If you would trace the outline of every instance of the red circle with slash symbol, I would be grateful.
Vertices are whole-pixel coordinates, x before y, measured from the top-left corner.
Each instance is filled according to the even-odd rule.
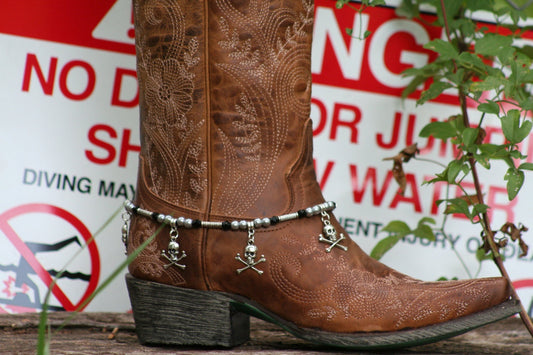
[[[90,240],[92,236],[88,229],[76,216],[64,209],[48,204],[26,204],[11,209],[1,214],[0,215],[0,229],[47,287],[50,288],[53,282],[53,278],[37,259],[33,253],[10,225],[8,221],[13,218],[22,215],[33,213],[41,213],[54,215],[64,220],[75,228],[86,242],[91,262],[91,274],[86,291],[78,302],[75,304],[68,298],[60,287],[56,283],[52,289],[52,293],[61,304],[66,311],[73,311],[86,301],[97,286],[100,272],[100,259],[97,247],[95,242]],[[86,307],[85,304],[80,310]]]

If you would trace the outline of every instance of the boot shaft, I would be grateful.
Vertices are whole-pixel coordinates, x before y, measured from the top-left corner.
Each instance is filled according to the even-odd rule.
[[[139,181],[149,192],[170,204],[199,214],[204,218],[231,216],[246,218],[269,216],[295,210],[322,201],[312,164],[311,124],[309,119],[311,83],[310,65],[313,4],[308,0],[274,1],[255,0],[245,1],[173,1],[137,0],[135,4],[135,16],[141,120],[141,155]],[[302,189],[312,193],[303,194]]]

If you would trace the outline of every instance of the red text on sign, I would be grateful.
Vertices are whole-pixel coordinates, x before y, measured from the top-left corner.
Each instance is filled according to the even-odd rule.
[[[59,71],[59,89],[66,98],[77,101],[85,100],[93,93],[96,82],[96,72],[90,64],[81,60],[73,60],[66,63]],[[58,72],[58,58],[54,57],[50,58],[46,77],[35,54],[28,53],[24,73],[22,90],[26,92],[30,90],[30,85],[33,72],[37,77],[45,95],[53,95],[57,70]],[[87,79],[83,89],[77,93],[70,88],[68,80],[69,76],[74,69],[80,70],[85,73]]]
[[[96,124],[89,129],[88,136],[88,141],[97,148],[96,151],[92,149],[86,149],[85,154],[86,158],[93,163],[101,165],[108,165],[116,161],[117,153],[118,151],[118,167],[126,167],[128,159],[128,155],[131,151],[136,153],[140,152],[140,145],[131,143],[131,130],[126,128],[122,130],[121,135],[119,140],[119,133],[112,126],[105,124]]]

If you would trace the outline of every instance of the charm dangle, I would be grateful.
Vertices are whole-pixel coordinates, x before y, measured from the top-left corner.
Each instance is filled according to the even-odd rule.
[[[167,259],[171,263],[164,265],[165,270],[166,269],[173,265],[178,267],[183,270],[186,268],[186,265],[177,263],[188,255],[183,250],[181,256],[178,254],[180,253],[179,248],[179,244],[177,243],[178,233],[176,228],[172,227],[170,231],[170,241],[167,248],[168,252],[164,250],[161,252],[161,256]]]
[[[123,224],[122,227],[122,241],[124,245],[125,249],[125,253],[127,256],[128,242],[129,226],[131,218],[131,213],[126,211],[122,215]]]
[[[329,214],[325,211],[322,211],[321,214],[322,215],[321,219],[323,223],[323,234],[320,234],[318,238],[320,243],[321,242],[327,243],[331,245],[326,248],[326,252],[330,253],[333,247],[337,247],[347,251],[347,247],[339,243],[345,238],[342,232],[338,237],[337,232],[333,225],[331,225],[330,218]]]
[[[264,271],[257,269],[255,266],[260,263],[266,261],[264,255],[261,255],[261,258],[259,260],[255,261],[257,254],[257,247],[254,243],[254,238],[255,232],[253,222],[249,222],[248,225],[248,240],[247,245],[244,250],[244,255],[245,259],[242,258],[238,252],[235,259],[241,262],[246,266],[242,268],[236,270],[238,275],[239,274],[248,269],[251,269],[257,272],[260,276]]]

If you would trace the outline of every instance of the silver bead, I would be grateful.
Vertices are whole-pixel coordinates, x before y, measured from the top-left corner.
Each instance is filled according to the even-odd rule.
[[[185,218],[184,226],[187,228],[192,228],[192,223],[193,223],[192,219],[188,218],[186,220]]]
[[[124,208],[129,212],[133,211],[131,210],[135,207],[134,205],[131,201],[127,200],[124,203]]]
[[[269,218],[263,218],[262,221],[263,227],[267,227],[270,226],[271,222]]]
[[[313,211],[311,207],[309,207],[305,209],[306,215],[307,216],[309,217],[313,215]]]
[[[185,218],[183,217],[178,217],[177,220],[177,226],[183,227],[185,224]]]
[[[164,217],[164,223],[170,225],[173,219],[172,216],[168,215]]]
[[[238,230],[239,228],[239,222],[237,221],[232,221],[231,224],[231,228],[234,230]]]
[[[166,216],[162,214],[159,214],[157,217],[158,224],[159,223],[163,223]]]
[[[313,214],[319,214],[320,212],[320,208],[317,204],[316,206],[313,206],[312,209]]]
[[[257,219],[254,219],[253,223],[255,228],[258,228],[262,226],[262,220],[259,218],[255,218]]]
[[[177,228],[177,219],[175,218],[171,218],[169,223],[172,228]]]
[[[241,229],[246,230],[248,227],[248,225],[247,221],[243,220],[242,219],[239,223],[240,230]]]

